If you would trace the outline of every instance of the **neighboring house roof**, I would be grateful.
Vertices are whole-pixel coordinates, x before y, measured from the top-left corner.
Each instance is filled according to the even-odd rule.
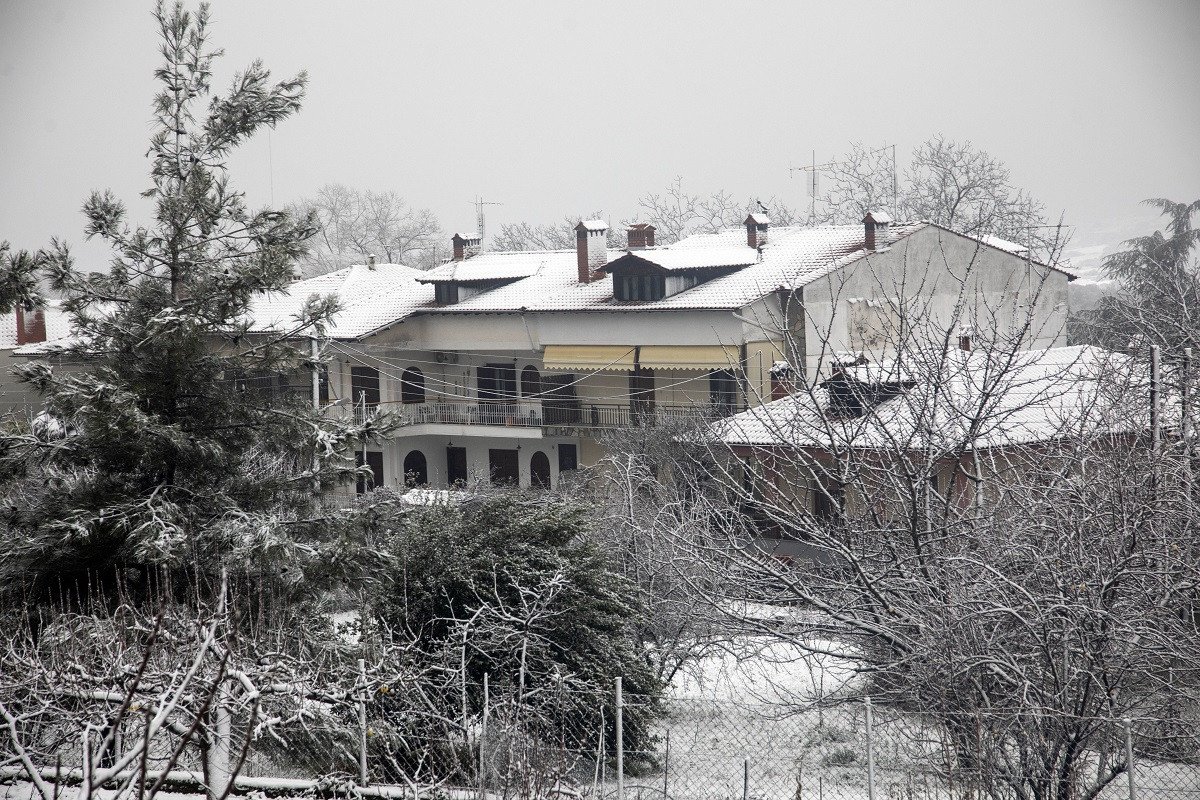
[[[668,271],[690,270],[710,268],[750,266],[758,261],[757,250],[747,247],[743,241],[742,245],[723,247],[719,246],[707,247],[660,247],[635,250],[610,263],[609,269],[624,261],[644,261]]]
[[[798,289],[871,255],[865,248],[862,225],[772,228],[762,248],[748,248],[742,227],[713,234],[693,235],[673,245],[631,250],[607,249],[609,265],[621,259],[642,260],[670,271],[725,269],[729,272],[657,301],[615,301],[611,276],[602,273],[589,283],[579,283],[577,250],[513,251],[486,251],[425,273],[399,265],[357,266],[293,284],[285,295],[272,297],[255,304],[256,330],[282,330],[310,294],[338,294],[344,305],[330,334],[335,338],[361,338],[418,313],[453,314],[488,313],[646,311],[701,309],[738,310],[773,292]],[[444,282],[462,284],[502,282],[453,304],[435,305],[432,284]],[[929,226],[964,236],[928,222],[892,224],[886,238],[891,246]],[[967,239],[1011,253],[1010,249],[971,236]]]
[[[699,309],[737,310],[776,290],[799,288],[865,256],[862,226],[773,228],[759,260],[758,251],[745,245],[745,230],[737,229],[714,234],[693,235],[674,245],[629,251],[637,258],[687,265],[688,269],[725,266],[741,260],[746,266],[655,302],[625,302],[613,300],[612,278],[607,276],[586,284],[579,284],[575,251],[550,251],[541,269],[528,277],[438,310],[449,313],[498,313],[514,311],[583,311]],[[925,226],[926,222],[893,226],[888,239],[893,243]],[[626,255],[626,251],[609,249],[609,260]]]
[[[327,333],[333,339],[358,339],[386,328],[410,316],[418,309],[433,304],[434,288],[416,280],[425,273],[406,266],[394,264],[381,264],[373,267],[357,265],[291,284],[284,292],[261,297],[253,303],[250,315],[253,320],[252,332],[285,332],[296,325],[296,316],[311,296],[337,295],[342,307]]]
[[[891,451],[914,450],[947,451],[966,445],[981,449],[1037,443],[1090,433],[1128,433],[1144,429],[1148,421],[1148,384],[1133,369],[1130,357],[1093,347],[1067,347],[1013,353],[951,351],[934,366],[899,369],[894,360],[847,369],[848,376],[864,386],[904,382],[905,388],[876,403],[858,417],[840,414],[828,382],[722,420],[712,428],[717,439],[730,446],[778,449],[844,450],[848,448]]]
[[[534,275],[549,264],[575,270],[577,262],[576,250],[526,251],[486,251],[461,261],[448,263],[422,274],[418,279],[422,283],[446,282],[455,283],[465,283],[520,279]],[[620,253],[624,251],[610,251],[610,259],[613,253]]]
[[[71,338],[73,333],[71,316],[62,309],[60,300],[49,300],[43,308],[39,309],[43,316],[45,327],[46,341],[18,346],[17,323],[17,314],[16,310],[0,316],[0,350],[13,350],[16,355],[30,355],[40,353],[46,350],[48,345],[62,342]],[[26,319],[37,312],[25,312]]]

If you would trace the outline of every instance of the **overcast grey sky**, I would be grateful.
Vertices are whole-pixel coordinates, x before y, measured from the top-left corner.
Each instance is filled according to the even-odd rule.
[[[682,176],[689,191],[783,197],[790,205],[805,206],[804,183],[789,176],[789,166],[837,156],[853,139],[908,151],[935,132],[970,141],[1008,163],[1014,179],[1074,228],[1079,264],[1159,221],[1137,201],[1158,196],[1189,201],[1200,196],[1200,1],[1072,2],[644,2],[335,3],[327,0],[213,0],[213,42],[227,51],[218,66],[219,86],[256,57],[281,77],[306,68],[312,80],[304,111],[269,135],[257,135],[233,161],[233,178],[254,205],[292,202],[328,182],[399,191],[411,204],[432,208],[448,233],[474,229],[474,196],[504,203],[487,209],[489,231],[511,221],[543,222],[600,208],[615,218],[633,213],[637,197]],[[81,202],[92,188],[111,188],[132,205],[148,183],[146,153],[157,52],[150,2],[0,1],[0,239],[34,249],[54,235],[81,242]],[[80,248],[83,265],[101,267],[103,249]]]

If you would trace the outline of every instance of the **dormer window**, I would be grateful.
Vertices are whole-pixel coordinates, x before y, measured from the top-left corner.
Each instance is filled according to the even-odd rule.
[[[459,299],[458,288],[457,284],[449,283],[437,283],[435,286],[435,300],[438,305],[451,305],[457,303]]]
[[[653,301],[662,300],[666,294],[666,280],[664,275],[646,274],[625,274],[613,275],[614,298],[619,301]]]

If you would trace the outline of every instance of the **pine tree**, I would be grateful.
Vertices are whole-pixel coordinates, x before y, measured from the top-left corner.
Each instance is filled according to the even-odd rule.
[[[340,455],[350,438],[370,433],[322,419],[304,392],[279,391],[280,381],[312,369],[305,337],[319,335],[337,306],[332,298],[311,298],[286,336],[252,336],[247,313],[253,298],[285,287],[313,229],[313,220],[271,210],[252,211],[229,181],[225,162],[232,150],[266,126],[273,127],[299,110],[306,83],[305,73],[274,84],[260,61],[235,76],[227,94],[212,91],[212,64],[222,53],[209,45],[207,6],[194,13],[160,3],[156,10],[162,54],[150,147],[152,224],[130,224],[125,205],[109,192],[95,192],[85,201],[86,235],[106,240],[114,252],[109,273],[81,274],[60,242],[38,256],[79,333],[61,355],[73,370],[34,361],[21,375],[44,396],[44,410],[30,427],[8,432],[0,450],[4,494],[0,535],[0,587],[61,586],[64,580],[122,573],[134,579],[181,568],[201,577],[219,570],[296,578],[318,565],[332,522],[322,517],[315,491],[355,469]]]

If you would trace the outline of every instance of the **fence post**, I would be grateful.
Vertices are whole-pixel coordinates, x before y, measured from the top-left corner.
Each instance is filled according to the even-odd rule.
[[[1132,740],[1132,721],[1129,717],[1124,719],[1125,747],[1125,751],[1127,762],[1128,794],[1128,800],[1137,800],[1136,783],[1136,770]]]
[[[742,800],[748,800],[749,774],[749,758],[744,756],[743,763],[743,787]]]
[[[367,750],[367,718],[366,701],[368,688],[365,663],[365,659],[358,659],[360,690],[358,694],[359,746],[359,785],[364,786],[368,785]]]
[[[874,758],[873,755],[873,720],[871,699],[868,697],[864,699],[865,709],[866,735],[866,746],[868,787],[868,796],[869,800],[875,800]]]
[[[483,698],[480,736],[478,746],[478,761],[480,796],[482,799],[486,794],[486,766],[484,750],[487,742],[488,721],[490,709],[490,696],[489,673],[485,672],[483,676]]]
[[[665,744],[664,767],[664,799],[669,797],[668,791],[669,785],[668,779],[669,775],[670,745],[670,737],[671,729],[668,727],[666,731]]]
[[[616,701],[616,764],[617,800],[624,800],[623,739],[623,696],[622,677],[616,677],[615,681]]]

